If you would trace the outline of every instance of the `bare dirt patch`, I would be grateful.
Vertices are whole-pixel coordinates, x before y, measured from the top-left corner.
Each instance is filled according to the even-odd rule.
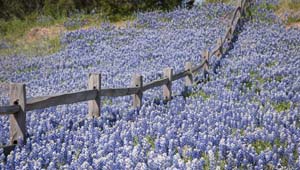
[[[296,23],[287,24],[286,28],[288,29],[295,28],[299,28],[300,30],[300,22],[296,22]]]
[[[281,20],[282,21],[285,23],[286,23],[286,29],[295,28],[300,28],[300,11],[286,10],[280,10],[276,12],[276,14]]]
[[[29,43],[43,39],[51,39],[51,38],[59,36],[62,33],[66,31],[66,30],[63,26],[59,25],[54,25],[56,26],[44,27],[35,27],[30,30],[25,36],[25,38],[26,42],[30,42]]]

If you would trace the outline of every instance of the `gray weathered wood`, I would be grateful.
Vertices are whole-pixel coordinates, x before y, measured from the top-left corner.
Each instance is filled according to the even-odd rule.
[[[4,115],[9,114],[13,114],[19,111],[20,110],[20,106],[16,105],[11,105],[9,106],[0,106],[0,115],[3,114]]]
[[[218,38],[217,43],[218,50],[216,55],[219,57],[221,57],[223,53],[223,45],[222,38]]]
[[[211,51],[210,56],[210,57],[216,55],[217,54],[219,50],[218,49],[220,48],[216,47]]]
[[[186,75],[185,80],[185,86],[192,86],[193,85],[193,81],[192,68],[192,63],[190,62],[186,62],[185,65],[185,70],[189,72],[191,74]]]
[[[128,88],[119,88],[105,89],[101,89],[101,96],[116,97],[125,96],[132,95],[138,93],[138,90],[139,92],[140,88],[133,87],[130,87]]]
[[[169,82],[168,80],[167,84],[164,84],[163,87],[163,98],[165,101],[169,101],[171,100],[172,92],[172,83],[173,69],[171,68],[165,68],[163,71],[164,77],[167,78],[168,78]]]
[[[185,77],[190,74],[190,72],[186,70],[185,70],[181,72],[173,75],[172,80],[173,81],[175,81],[184,77]]]
[[[232,31],[232,35],[234,35],[234,33],[236,30],[237,24],[236,23],[232,25],[232,30],[231,28]]]
[[[202,56],[203,56],[205,63],[203,69],[204,67],[204,70],[208,71],[209,67],[209,52],[206,48],[203,52]]]
[[[87,101],[91,100],[95,100],[95,99],[97,95],[97,90],[85,90],[83,91],[71,93],[61,94],[50,96],[46,96],[36,97],[29,99],[26,105],[27,109],[27,111],[38,109],[41,109],[53,106],[55,106],[67,104],[71,104],[79,102]]]
[[[203,68],[206,62],[205,59],[201,64],[192,68],[192,73],[194,73],[198,71],[202,68]]]
[[[232,28],[233,27],[229,26],[226,34],[226,38],[228,42],[231,42],[233,34]]]
[[[163,78],[161,79],[155,80],[144,85],[142,89],[144,91],[146,91],[155,87],[158,87],[168,83],[169,79],[167,78]]]
[[[101,92],[101,74],[97,74],[93,73],[94,74],[89,74],[88,85],[88,89],[91,90],[95,90],[97,91],[95,99],[93,100],[88,101],[88,116],[91,118],[99,117],[100,116],[101,104],[101,96],[100,98]]]
[[[245,1],[241,0],[239,0],[239,4],[238,5],[240,8],[241,9],[240,12],[242,16],[245,14]]]
[[[21,84],[15,83],[14,84],[10,84],[9,94],[10,100],[10,104],[13,105],[17,105],[20,107],[19,111],[11,115],[10,116],[10,143],[13,144],[18,144],[18,141],[19,139],[24,141],[25,143],[26,131],[26,93],[25,84]]]
[[[204,78],[207,79],[208,77],[209,63],[209,52],[206,48],[203,52],[202,57],[203,55],[205,63],[203,67],[204,71],[203,70],[204,76]]]
[[[236,20],[237,22],[237,18],[240,18],[236,16],[238,16],[238,13],[242,12],[241,11],[241,7],[237,7],[234,12],[234,14],[232,18],[231,17],[231,22],[230,22],[232,26]]]
[[[143,92],[144,91],[140,90],[137,92],[139,93],[133,94],[133,107],[136,108],[140,108],[142,105],[142,100]],[[135,87],[142,89],[143,85],[143,76],[142,76],[138,74],[134,74],[133,77],[132,82],[132,86]]]

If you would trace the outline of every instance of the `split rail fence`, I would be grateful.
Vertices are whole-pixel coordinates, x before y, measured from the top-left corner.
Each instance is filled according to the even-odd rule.
[[[228,49],[223,48],[226,43],[231,43],[235,32],[241,18],[245,14],[245,10],[247,7],[247,0],[240,0],[234,12],[224,36],[219,38],[214,49],[210,53],[207,49],[202,52],[202,57],[204,57],[204,61],[198,65],[193,66],[191,62],[185,63],[184,71],[174,74],[172,68],[167,68],[163,69],[163,78],[144,84],[142,75],[134,74],[132,80],[132,86],[127,88],[109,88],[101,89],[101,74],[89,74],[88,84],[88,88],[87,90],[71,93],[60,94],[48,96],[34,97],[30,99],[26,98],[26,84],[11,83],[9,88],[10,106],[0,106],[0,115],[5,115],[9,114],[10,118],[10,145],[2,146],[6,155],[10,153],[18,143],[19,139],[26,141],[26,112],[37,109],[41,109],[49,107],[80,102],[88,101],[88,115],[93,118],[100,116],[101,106],[101,97],[104,96],[115,97],[133,95],[133,107],[137,108],[142,106],[143,91],[144,92],[155,87],[163,86],[163,99],[167,101],[171,100],[172,92],[172,82],[185,77],[185,85],[189,86],[193,85],[193,74],[202,69],[205,77],[208,77],[209,63],[209,58],[216,55],[219,59]]]

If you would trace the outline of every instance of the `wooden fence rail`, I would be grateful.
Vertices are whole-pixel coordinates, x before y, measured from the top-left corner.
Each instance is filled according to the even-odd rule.
[[[83,91],[56,95],[35,97],[26,100],[26,91],[25,84],[10,84],[10,106],[0,106],[0,115],[9,114],[10,118],[10,145],[3,147],[6,153],[10,152],[18,142],[19,139],[26,141],[26,111],[31,111],[31,110],[47,108],[48,107],[74,103],[88,101],[89,117],[93,118],[101,116],[101,96],[115,97],[132,95],[133,99],[133,107],[137,108],[142,106],[142,102],[143,92],[153,88],[162,86],[163,90],[162,92],[164,100],[169,101],[172,97],[172,82],[185,77],[185,85],[189,86],[193,85],[193,74],[202,69],[204,74],[204,78],[208,78],[209,68],[209,58],[215,55],[220,56],[224,53],[224,44],[231,43],[233,35],[239,22],[240,18],[244,15],[244,11],[246,7],[246,0],[240,0],[238,7],[235,9],[224,37],[218,38],[215,48],[212,51],[204,50],[202,54],[204,61],[198,65],[193,66],[191,62],[185,63],[184,70],[173,75],[173,68],[165,68],[163,71],[163,78],[143,84],[143,75],[133,75],[131,87],[125,88],[108,88],[101,89],[101,74],[90,74],[88,81],[88,89]]]

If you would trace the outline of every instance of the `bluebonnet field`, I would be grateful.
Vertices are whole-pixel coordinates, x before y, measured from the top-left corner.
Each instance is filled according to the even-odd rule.
[[[259,9],[258,15],[254,15],[251,21],[245,22],[234,44],[234,48],[222,58],[218,68],[210,70],[210,82],[194,86],[183,98],[184,83],[180,80],[172,85],[175,95],[173,100],[165,105],[160,102],[162,93],[160,87],[145,93],[143,107],[138,111],[131,108],[131,97],[103,98],[102,118],[91,120],[87,119],[87,103],[81,103],[27,112],[28,141],[24,146],[18,147],[8,157],[5,165],[2,153],[0,169],[96,169],[224,169],[232,169],[236,167],[244,169],[278,169],[283,168],[300,169],[300,163],[300,94],[300,31],[295,29],[286,30],[270,11]],[[155,12],[140,14],[135,22],[122,29],[117,29],[106,23],[99,29],[82,30],[68,33],[62,38],[62,42],[66,45],[65,49],[51,56],[28,58],[24,56],[1,56],[1,82],[23,82],[27,84],[28,97],[87,89],[87,74],[93,72],[103,73],[102,87],[116,87],[129,86],[133,73],[141,73],[144,77],[144,83],[162,77],[162,68],[170,66],[176,71],[182,71],[185,61],[192,61],[195,65],[202,61],[200,51],[214,44],[217,38],[224,34],[229,12],[234,11],[234,6],[218,5],[204,6],[190,10],[180,9],[167,13]],[[9,130],[8,117],[0,117],[1,143],[7,144]],[[1,104],[7,104],[7,85],[1,83]],[[213,58],[212,65],[216,65],[217,61]],[[196,78],[202,78],[200,73]]]

